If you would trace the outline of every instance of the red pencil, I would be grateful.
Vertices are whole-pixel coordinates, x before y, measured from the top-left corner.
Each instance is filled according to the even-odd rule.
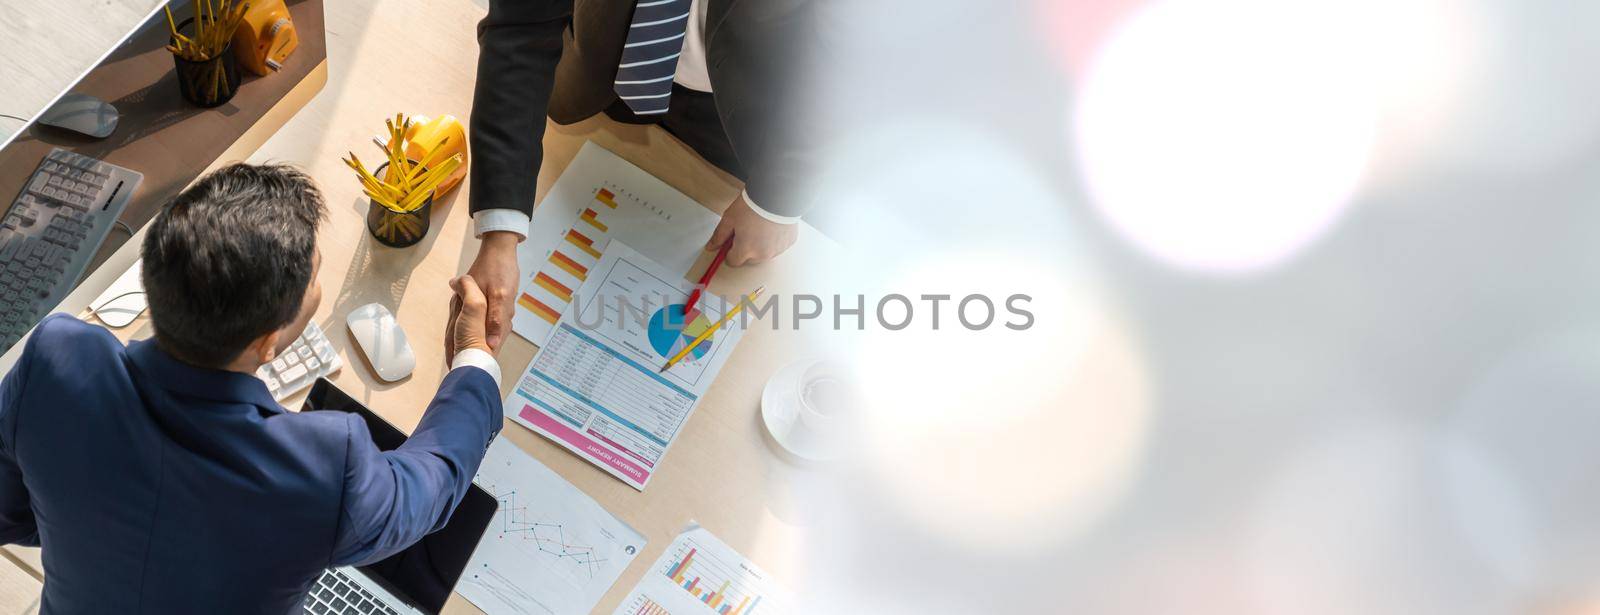
[[[727,255],[733,242],[730,237],[722,246],[688,298],[683,311],[686,323],[690,320],[689,316],[695,313],[694,309],[702,293],[703,289],[707,287],[712,278],[717,271]]]

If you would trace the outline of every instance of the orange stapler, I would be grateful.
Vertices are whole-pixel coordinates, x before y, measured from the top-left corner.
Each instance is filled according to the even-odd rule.
[[[280,69],[287,58],[298,46],[298,35],[284,0],[254,0],[249,6],[240,25],[234,34],[233,46],[240,64],[255,74],[263,76]]]

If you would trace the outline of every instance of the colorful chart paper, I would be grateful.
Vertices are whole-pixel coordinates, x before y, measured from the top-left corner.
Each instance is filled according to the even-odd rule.
[[[571,289],[581,287],[613,238],[620,239],[681,278],[701,255],[703,245],[717,224],[718,216],[656,178],[593,143],[586,143],[532,213],[527,240],[518,246],[518,258],[523,278],[513,316],[513,331],[541,346],[571,302]]]
[[[706,292],[696,307],[701,313],[684,326],[682,303],[693,286],[622,243],[614,240],[572,299],[572,306],[559,319],[555,329],[524,371],[515,389],[503,402],[507,416],[568,449],[639,490],[644,489],[744,331],[742,319],[734,317],[670,370],[660,371],[670,353],[675,353],[732,307],[721,298]]]
[[[474,481],[498,499],[499,508],[456,589],[486,613],[524,613],[546,615],[589,612],[646,544],[643,536],[602,508],[599,504],[504,437],[493,441]]]
[[[652,349],[664,360],[674,356],[714,323],[702,313],[696,313],[693,319],[686,325],[684,321],[684,305],[680,303],[666,306],[654,312],[649,320],[647,333]],[[702,342],[692,350],[688,358],[697,359],[704,357],[712,344]]]
[[[691,524],[666,550],[615,611],[613,615],[639,615],[668,612],[678,615],[776,615],[790,612],[787,592],[756,564],[734,550],[704,528]]]

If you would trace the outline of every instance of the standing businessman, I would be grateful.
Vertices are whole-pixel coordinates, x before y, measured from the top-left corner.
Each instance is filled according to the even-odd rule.
[[[520,280],[515,251],[528,229],[540,164],[546,117],[566,125],[602,112],[620,122],[660,125],[712,163],[746,182],[744,192],[730,204],[705,248],[712,251],[731,238],[729,265],[760,263],[782,253],[796,240],[798,222],[810,205],[800,193],[800,181],[810,173],[812,156],[793,115],[805,90],[800,83],[806,71],[799,64],[811,26],[810,3],[800,0],[491,0],[488,16],[479,24],[480,57],[470,129],[474,161],[470,207],[482,245],[469,273],[482,284],[489,303],[489,344],[496,349],[510,330],[512,302]]]

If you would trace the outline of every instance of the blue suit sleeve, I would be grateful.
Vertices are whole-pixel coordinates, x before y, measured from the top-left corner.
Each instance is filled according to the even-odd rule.
[[[0,384],[0,544],[17,544],[27,546],[39,546],[37,525],[32,511],[30,495],[24,483],[15,452],[16,435],[22,392],[31,361],[33,346],[31,342],[24,350],[11,371]]]
[[[491,441],[502,425],[500,393],[491,376],[478,368],[462,367],[449,372],[412,435],[396,450],[379,452],[360,416],[348,416],[349,440],[340,524],[331,566],[362,565],[378,561],[411,546],[425,535],[443,527],[466,492]]]

